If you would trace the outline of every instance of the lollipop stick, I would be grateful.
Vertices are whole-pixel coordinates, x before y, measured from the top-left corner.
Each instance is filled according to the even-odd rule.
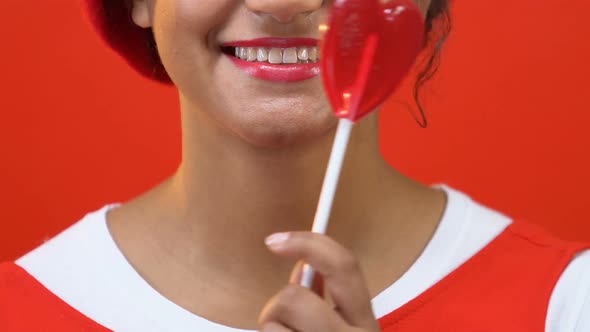
[[[351,132],[354,122],[346,118],[341,118],[339,122],[321,192],[317,209],[312,228],[312,232],[316,233],[325,234],[327,229],[332,205],[349,140]],[[343,116],[352,114],[358,110],[360,100],[364,92],[370,69],[377,45],[377,37],[374,35],[370,35],[366,42],[361,63],[357,75],[357,79],[354,86],[352,96],[349,92],[342,97],[349,101],[345,102],[350,106],[342,112]],[[300,284],[304,287],[309,288],[312,286],[315,272],[309,264],[305,264],[303,267],[302,279]]]
[[[326,232],[330,215],[330,213],[339,178],[351,131],[353,124],[352,120],[344,119],[340,119],[337,130],[324,180],[317,209],[312,228],[312,232],[323,234]],[[305,264],[303,268],[303,272],[301,281],[301,285],[305,287],[310,288],[313,282],[314,272],[310,265]]]

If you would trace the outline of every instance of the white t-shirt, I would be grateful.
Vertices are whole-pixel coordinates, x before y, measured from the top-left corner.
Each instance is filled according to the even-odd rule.
[[[217,324],[191,313],[167,299],[150,286],[131,266],[113,240],[106,225],[106,212],[119,204],[110,204],[86,216],[68,229],[21,258],[16,262],[52,292],[71,306],[103,326],[115,331],[199,331],[222,332],[251,332]],[[379,318],[399,308],[431,287],[473,256],[500,234],[511,222],[510,218],[476,203],[462,193],[443,185],[439,187],[447,193],[447,205],[440,223],[433,237],[419,258],[402,277],[372,299],[374,314]],[[590,250],[578,255],[569,265],[562,275],[552,294],[546,320],[546,332],[590,332]]]

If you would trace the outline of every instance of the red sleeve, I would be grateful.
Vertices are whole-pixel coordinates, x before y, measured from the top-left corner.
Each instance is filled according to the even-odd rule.
[[[0,263],[0,330],[5,332],[22,331],[58,331],[62,332],[75,331],[101,332],[110,331],[76,310],[52,293],[21,267],[13,263]]]

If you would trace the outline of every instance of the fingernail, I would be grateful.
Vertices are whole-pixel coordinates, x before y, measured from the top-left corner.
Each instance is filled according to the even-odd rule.
[[[279,247],[285,243],[289,237],[289,233],[276,233],[269,236],[265,238],[265,244],[270,247]]]

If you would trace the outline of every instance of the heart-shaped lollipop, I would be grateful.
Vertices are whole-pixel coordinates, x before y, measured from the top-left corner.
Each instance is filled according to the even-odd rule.
[[[321,49],[321,63],[322,75],[326,92],[336,114],[340,118],[313,225],[312,232],[325,234],[327,228],[330,212],[352,127],[355,122],[372,111],[386,99],[400,83],[411,67],[423,46],[424,40],[424,24],[421,12],[411,0],[334,0]],[[310,289],[313,282],[314,269],[305,263],[300,284]]]
[[[327,29],[321,47],[321,69],[326,92],[335,112],[338,117],[356,121],[371,112],[382,103],[398,86],[414,63],[424,44],[425,27],[421,10],[410,0],[335,0],[330,13]]]

